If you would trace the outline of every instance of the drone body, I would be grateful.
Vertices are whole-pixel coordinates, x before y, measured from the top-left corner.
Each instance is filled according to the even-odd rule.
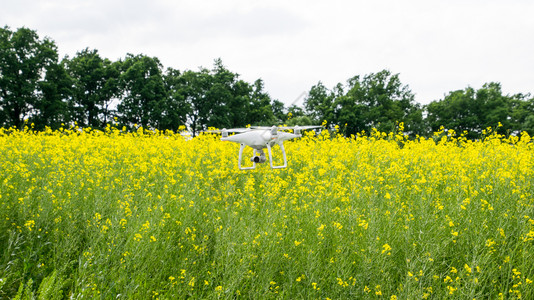
[[[322,126],[311,126],[279,127],[274,126],[270,127],[255,127],[244,129],[223,129],[220,131],[216,131],[222,133],[221,141],[228,141],[238,143],[240,144],[238,167],[242,170],[255,169],[257,163],[263,163],[267,161],[267,158],[263,149],[267,148],[268,155],[271,168],[276,169],[287,167],[287,158],[283,142],[291,139],[301,137],[300,131],[304,129],[320,128]],[[272,152],[271,148],[276,145],[279,145],[282,151],[284,162],[284,164],[279,166],[274,166],[272,160]],[[253,156],[251,160],[253,163],[252,167],[242,167],[242,159],[243,151],[246,146],[253,148]],[[280,130],[288,130],[289,128],[295,132],[289,133]],[[238,134],[228,136],[228,132],[235,132]]]

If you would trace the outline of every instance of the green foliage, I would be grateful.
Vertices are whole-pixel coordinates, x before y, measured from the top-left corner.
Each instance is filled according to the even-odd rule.
[[[517,132],[522,131],[527,131],[530,135],[534,135],[534,98],[528,99],[526,100],[527,96],[520,94],[515,95],[511,101],[511,127],[513,131]]]
[[[187,86],[187,84],[184,77],[180,71],[170,68],[165,73],[163,78],[164,80],[165,89],[167,92],[167,96],[164,100],[164,111],[163,111],[160,125],[160,129],[176,130],[180,126],[187,123],[187,117],[192,114],[192,107],[191,103],[187,102],[187,96],[184,90]]]
[[[33,284],[33,280],[29,279],[27,283],[25,285],[22,281],[20,284],[18,291],[16,295],[13,299],[16,300],[32,300],[35,298],[32,289]]]
[[[321,122],[325,120],[330,123],[335,122],[334,113],[335,106],[334,101],[334,96],[321,82],[316,85],[312,86],[305,101],[304,106],[309,117],[317,122]]]
[[[247,116],[246,112],[248,108],[250,99],[251,89],[250,85],[241,80],[238,80],[238,75],[231,72],[225,68],[220,59],[216,59],[208,80],[207,89],[205,95],[205,99],[207,107],[205,119],[206,123],[201,125],[201,129],[206,129],[206,125],[219,128],[228,128],[244,126],[247,121]]]
[[[424,129],[422,123],[422,109],[414,100],[414,96],[407,86],[400,83],[399,74],[392,74],[387,69],[376,73],[372,73],[363,77],[355,76],[349,79],[346,85],[338,84],[331,91],[327,90],[321,82],[312,87],[305,102],[306,110],[317,123],[323,120],[345,127],[347,134],[353,134],[363,131],[369,132],[372,127],[385,132],[394,131],[397,122],[404,122],[407,132],[414,134],[420,134]]]
[[[127,124],[137,124],[147,128],[149,127],[160,128],[162,120],[163,113],[165,109],[164,105],[164,101],[166,94],[161,64],[157,58],[140,55],[136,55],[128,54],[122,65],[122,73],[120,77],[121,87],[124,92],[123,100],[118,104],[118,112],[122,123]]]
[[[503,298],[532,299],[534,291],[532,256],[534,252],[534,174],[533,145],[526,134],[520,139],[491,135],[484,141],[468,141],[463,138],[442,137],[437,143],[430,139],[410,139],[398,132],[354,139],[328,135],[326,130],[318,137],[309,136],[286,143],[289,167],[279,172],[264,165],[252,172],[243,172],[236,168],[237,145],[221,142],[208,134],[186,141],[179,135],[152,133],[147,134],[67,130],[43,133],[0,130],[0,286],[0,298],[131,299],[209,299],[320,298],[343,299],[390,298],[394,294],[400,299],[492,298],[502,292]],[[278,146],[275,157],[281,158]]]
[[[407,85],[401,83],[399,75],[386,70],[361,76],[357,75],[329,89],[320,81],[310,89],[302,107],[294,105],[286,108],[281,100],[272,99],[264,89],[264,82],[260,79],[250,83],[240,79],[238,74],[227,69],[220,58],[215,60],[212,69],[180,70],[168,68],[165,72],[159,58],[142,55],[127,54],[125,58],[115,61],[101,57],[97,50],[84,49],[71,58],[65,57],[59,63],[55,42],[47,38],[40,39],[35,31],[25,28],[12,31],[7,26],[0,29],[0,126],[22,128],[25,124],[36,130],[43,130],[47,127],[54,129],[75,124],[83,127],[104,128],[112,122],[133,130],[134,125],[163,130],[177,130],[185,125],[194,135],[208,127],[229,128],[249,125],[296,124],[327,124],[338,125],[346,135],[364,132],[369,133],[372,127],[383,132],[394,131],[400,122],[404,123],[405,132],[412,136],[428,136],[442,127],[460,132],[468,131],[466,136],[471,139],[480,138],[488,127],[496,128],[499,133],[518,135],[522,130],[534,135],[534,98],[523,94],[503,95],[500,83],[491,82],[476,90],[470,87],[450,92],[442,99],[423,106],[414,101],[414,95]]]
[[[271,104],[272,110],[274,117],[275,123],[281,124],[282,123],[287,119],[287,116],[284,110],[284,103],[280,101],[275,99],[276,100],[272,100]]]
[[[4,298],[6,295],[6,294],[3,288],[6,283],[6,278],[0,278],[0,298]]]
[[[503,95],[500,83],[491,82],[483,85],[480,89],[476,90],[471,87],[461,90],[450,92],[443,100],[431,102],[426,108],[428,112],[427,121],[432,131],[437,131],[442,126],[448,129],[452,129],[458,132],[467,132],[466,136],[471,139],[480,137],[486,128],[496,128],[499,133],[504,134],[518,133],[524,130],[532,130],[529,120],[529,116],[534,112],[534,108],[531,104],[532,100],[525,100],[526,96],[521,94],[513,95]]]
[[[120,68],[121,62],[112,62],[108,59],[103,58],[99,55],[97,50],[90,50],[87,48],[77,53],[72,59],[64,58],[63,63],[65,64],[72,87],[71,92],[72,97],[69,102],[69,107],[71,111],[71,118],[82,126],[88,126],[96,128],[102,128],[111,118],[110,104],[114,98],[118,96],[120,90],[119,81]]]
[[[271,125],[277,122],[277,109],[281,107],[282,111],[284,107],[282,102],[276,100],[272,101],[268,93],[264,91],[264,84],[262,80],[258,79],[253,83],[251,96],[249,100],[248,106],[245,111],[247,115],[245,125],[251,124],[260,125]]]
[[[39,82],[39,88],[41,91],[40,100],[34,106],[37,112],[30,117],[30,122],[36,124],[35,128],[42,131],[47,126],[53,129],[58,129],[64,124],[68,123],[72,120],[72,116],[69,113],[69,103],[65,100],[70,98],[72,94],[72,89],[73,81],[66,71],[64,64],[58,63],[50,66],[45,75],[45,80]]]
[[[11,31],[7,26],[0,29],[0,125],[22,127],[24,119],[30,116],[33,108],[42,99],[38,96],[39,84],[47,70],[51,68],[57,61],[57,51],[54,42],[46,38],[41,40],[35,31],[25,28],[20,28],[16,31]]]
[[[194,136],[200,131],[212,127],[222,128],[243,127],[249,124],[261,125],[274,122],[275,118],[274,111],[269,95],[263,91],[263,81],[258,79],[252,85],[239,79],[239,75],[230,71],[223,65],[221,59],[216,59],[212,70],[202,68],[198,71],[189,70],[182,73],[171,69],[167,73],[165,78],[170,96],[168,97],[170,101],[167,107],[174,106],[180,110],[167,110],[168,115],[175,114],[175,119],[188,124]]]
[[[63,299],[62,290],[63,286],[65,282],[64,279],[59,276],[57,270],[54,270],[50,275],[44,278],[41,282],[37,291],[38,298],[36,299],[43,300],[48,300]]]
[[[49,127],[56,129],[65,124],[102,128],[115,120],[130,129],[134,125],[165,130],[175,130],[186,124],[194,134],[209,127],[242,127],[248,124],[265,125],[275,123],[284,110],[283,103],[272,99],[264,90],[263,80],[259,79],[252,84],[239,79],[239,75],[228,70],[219,59],[215,60],[213,70],[202,68],[198,71],[181,71],[170,68],[165,72],[158,58],[139,55],[127,54],[125,59],[113,62],[100,56],[97,50],[83,49],[72,58],[66,57],[59,64],[57,61],[57,51],[53,41],[46,39],[40,41],[35,31],[23,28],[13,32],[7,26],[0,31],[0,120],[0,126],[21,128],[25,122],[32,123],[32,128],[40,130]]]

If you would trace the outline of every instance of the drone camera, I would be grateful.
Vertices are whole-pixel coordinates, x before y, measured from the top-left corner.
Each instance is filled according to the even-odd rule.
[[[252,162],[257,163],[262,163],[266,162],[266,157],[264,156],[253,156],[251,159]]]

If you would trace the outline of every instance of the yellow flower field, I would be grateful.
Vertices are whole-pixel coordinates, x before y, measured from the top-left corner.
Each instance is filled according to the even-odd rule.
[[[143,130],[128,134],[110,126],[104,131],[74,128],[56,131],[34,132],[27,130],[0,129],[0,299],[18,296],[48,299],[79,298],[129,299],[224,298],[346,299],[351,298],[399,299],[486,298],[534,298],[534,146],[527,134],[507,138],[488,132],[484,141],[470,141],[440,131],[431,139],[408,139],[402,132],[386,134],[377,132],[350,138],[326,132],[287,142],[288,169],[272,170],[266,163],[251,171],[240,171],[237,167],[238,145],[220,141],[216,135],[204,135],[188,140],[178,134]],[[276,147],[274,155],[281,162],[281,152]]]

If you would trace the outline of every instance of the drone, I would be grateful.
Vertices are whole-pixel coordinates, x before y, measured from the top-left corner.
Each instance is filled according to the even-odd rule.
[[[270,127],[256,126],[252,126],[249,128],[240,128],[203,131],[210,133],[222,133],[221,141],[228,141],[238,143],[240,144],[238,166],[240,170],[246,170],[255,169],[257,163],[265,163],[267,159],[264,149],[267,148],[270,166],[273,169],[287,168],[287,158],[283,142],[290,139],[302,137],[301,130],[320,128],[323,126],[306,126],[280,127],[274,126]],[[276,145],[280,146],[283,156],[284,164],[277,166],[273,165],[272,154],[271,148]],[[253,155],[250,159],[253,163],[252,167],[242,167],[242,161],[243,151],[247,145],[253,149]],[[293,133],[286,132],[283,130],[293,130]],[[237,133],[233,135],[228,135],[228,133]]]

